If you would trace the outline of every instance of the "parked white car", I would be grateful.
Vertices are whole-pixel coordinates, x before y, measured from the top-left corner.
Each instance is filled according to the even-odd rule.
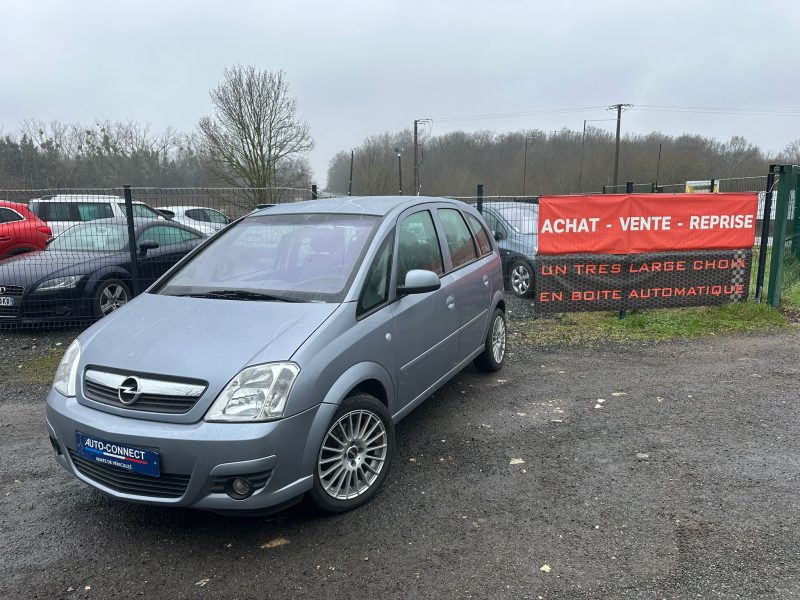
[[[45,196],[28,201],[28,209],[42,219],[51,228],[53,236],[57,236],[66,229],[78,223],[104,218],[126,217],[124,197],[109,195],[87,194],[60,194],[51,196]],[[134,217],[161,219],[165,218],[148,205],[142,202],[133,202],[133,209]]]
[[[217,210],[200,206],[165,206],[156,208],[159,213],[174,221],[191,227],[208,235],[213,235],[231,222],[231,219],[221,212]]]

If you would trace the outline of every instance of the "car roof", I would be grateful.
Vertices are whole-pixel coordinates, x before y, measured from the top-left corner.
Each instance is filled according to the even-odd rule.
[[[156,210],[162,209],[176,212],[196,209],[213,210],[220,212],[219,210],[211,207],[196,205],[171,205],[167,206],[163,206],[155,207]]]
[[[106,202],[113,201],[115,202],[124,201],[123,197],[112,195],[84,194],[58,194],[51,196],[44,196],[32,199],[31,202]]]
[[[22,202],[17,202],[4,200],[0,200],[0,207],[10,208],[16,210],[23,209],[27,210],[26,205]]]
[[[133,217],[134,228],[138,229],[146,225],[150,224],[152,225],[173,226],[185,229],[187,228],[179,223],[144,217]],[[102,224],[123,225],[127,225],[127,217],[112,217],[78,222],[71,227],[89,224]]]
[[[393,212],[398,213],[413,206],[432,202],[458,202],[448,198],[420,196],[375,196],[341,197],[277,204],[272,207],[255,211],[253,215],[267,215],[305,213],[311,212],[349,214],[360,214],[380,216],[385,216]]]

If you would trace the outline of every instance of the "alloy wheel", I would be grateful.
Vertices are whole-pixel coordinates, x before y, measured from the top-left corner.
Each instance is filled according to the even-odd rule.
[[[103,315],[106,315],[118,309],[128,301],[128,293],[122,285],[113,283],[106,286],[102,291],[100,295],[100,308]]]
[[[317,471],[323,489],[329,496],[338,500],[347,500],[355,498],[366,492],[373,484],[381,472],[387,457],[387,432],[383,421],[373,412],[366,410],[355,410],[345,414],[332,425],[325,436],[318,459]]]
[[[491,346],[494,359],[498,364],[502,363],[506,349],[506,328],[505,321],[499,314],[495,319],[492,330]]]
[[[517,295],[524,296],[530,288],[530,281],[531,277],[529,269],[524,265],[516,265],[511,272],[511,283],[512,289]]]

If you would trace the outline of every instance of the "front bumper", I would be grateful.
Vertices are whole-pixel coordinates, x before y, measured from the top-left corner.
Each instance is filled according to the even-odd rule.
[[[320,404],[302,413],[277,421],[265,423],[208,423],[203,421],[187,424],[157,422],[108,414],[79,404],[75,398],[67,398],[51,389],[47,399],[47,425],[57,462],[80,480],[117,498],[135,502],[196,508],[220,512],[241,511],[259,511],[286,504],[312,488],[316,456],[324,433],[336,409],[334,405]],[[151,478],[143,483],[150,492],[141,493],[142,485],[126,483],[125,472],[111,467],[100,467],[104,472],[90,470],[76,455],[76,431],[106,440],[154,450],[160,454],[162,478]],[[266,479],[266,484],[244,500],[233,499],[220,488],[220,481],[237,476]],[[170,494],[158,492],[161,483],[170,490]]]
[[[13,309],[7,308],[0,312],[0,327],[4,325],[35,324],[51,324],[89,321],[96,318],[93,314],[91,297],[86,296],[87,292],[80,289],[73,289],[64,291],[44,292],[27,292],[23,295],[17,297],[17,302]]]

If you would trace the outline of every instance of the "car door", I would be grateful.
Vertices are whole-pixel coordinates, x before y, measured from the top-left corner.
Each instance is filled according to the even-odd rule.
[[[158,248],[148,250],[144,257],[140,254],[138,258],[139,273],[141,282],[141,290],[150,285],[176,263],[200,242],[202,237],[178,226],[166,224],[157,224],[142,230],[137,237],[137,245],[146,240],[159,244]]]
[[[455,278],[450,274],[445,275],[442,248],[431,210],[425,209],[419,211],[418,207],[402,214],[398,220],[394,263],[395,287],[402,284],[408,271],[412,269],[423,269],[433,271],[440,276],[441,287],[437,291],[400,296],[391,306],[395,321],[396,377],[398,384],[398,410],[402,409],[410,404],[423,399],[437,386],[456,365],[458,350],[458,313],[456,309]]]
[[[489,258],[481,257],[481,253],[463,214],[456,207],[439,207],[436,212],[442,227],[450,259],[450,269],[454,278],[459,324],[459,338],[458,361],[462,362],[468,359],[483,346],[484,342],[486,320],[491,297],[491,285],[488,267]]]

